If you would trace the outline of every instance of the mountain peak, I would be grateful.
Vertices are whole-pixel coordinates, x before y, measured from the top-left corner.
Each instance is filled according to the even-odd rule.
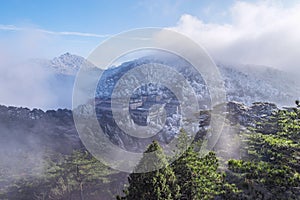
[[[62,56],[68,56],[73,55],[71,53],[67,52],[61,55]]]
[[[80,56],[67,52],[57,57],[56,57],[50,61],[50,66],[52,67],[58,72],[62,74],[71,75],[75,75],[80,68],[80,67],[84,66],[85,67],[95,67],[94,65],[89,62],[84,58]]]
[[[60,55],[60,56],[53,58],[56,59],[54,58],[61,59],[67,58],[74,59],[74,58],[81,59],[85,59],[83,57],[73,54],[72,54],[68,52],[67,52],[63,54]]]

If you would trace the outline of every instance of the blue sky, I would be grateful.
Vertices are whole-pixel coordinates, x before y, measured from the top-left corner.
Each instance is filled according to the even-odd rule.
[[[208,21],[218,20],[224,20],[217,16],[212,14],[212,12],[220,13],[228,8],[234,1],[230,0],[225,1],[207,0],[163,0],[159,1],[131,0],[126,1],[114,0],[107,1],[95,0],[80,0],[76,1],[66,0],[54,0],[50,1],[30,0],[9,0],[1,3],[1,24],[28,25],[37,26],[44,29],[49,29],[55,31],[73,31],[90,32],[102,34],[106,34],[117,33],[124,30],[134,28],[148,26],[157,26],[162,27],[174,25],[181,15],[187,13]],[[208,14],[209,9],[211,13]]]
[[[198,41],[214,54],[214,41],[218,42],[222,44],[227,41],[236,41],[244,37],[245,41],[250,40],[246,34],[239,35],[245,30],[240,25],[253,24],[246,19],[253,19],[254,25],[248,34],[256,34],[255,29],[260,28],[261,19],[266,18],[268,22],[273,23],[272,19],[267,16],[274,16],[278,18],[281,14],[289,13],[292,7],[299,4],[299,0],[292,0],[288,1],[280,0],[189,0],[114,0],[107,1],[97,0],[53,0],[49,1],[33,0],[0,0],[0,46],[8,46],[10,51],[24,57],[34,57],[51,58],[67,52],[77,54],[85,57],[105,39],[114,34],[134,28],[151,27],[177,27],[177,30],[187,34],[196,40],[204,34],[210,36],[217,32],[221,35],[226,34],[231,35],[224,39],[218,35],[212,39],[212,43],[207,44],[208,40]],[[231,51],[227,49],[221,52],[221,57]],[[9,50],[5,47],[4,50],[0,48],[0,52]],[[283,24],[290,24],[287,19]],[[288,17],[294,19],[298,15],[292,16]],[[239,52],[240,48],[237,49],[233,53]],[[277,31],[274,27],[271,31]],[[230,27],[230,32],[226,29]],[[263,33],[268,31],[266,28]],[[255,48],[254,53],[258,52]]]
[[[8,0],[6,1],[1,1],[0,11],[1,15],[0,20],[0,25],[20,28],[41,29],[54,32],[74,32],[98,34],[101,37],[85,36],[79,36],[72,34],[66,34],[59,37],[54,37],[50,39],[51,41],[43,41],[51,46],[52,41],[66,48],[61,47],[49,50],[44,56],[53,56],[64,51],[70,51],[85,56],[103,40],[108,35],[115,34],[125,30],[144,27],[162,27],[175,26],[182,14],[189,14],[198,17],[206,22],[214,22],[223,23],[230,19],[225,15],[225,11],[235,2],[231,0],[224,1],[220,0],[161,0],[163,1],[130,0],[126,1],[120,0],[103,1],[99,0],[80,0],[76,1],[66,0],[54,0],[50,1],[30,0]],[[4,38],[8,35],[13,38],[16,33],[11,33],[14,31],[5,29],[0,32],[0,37]],[[103,39],[100,35],[104,35]]]

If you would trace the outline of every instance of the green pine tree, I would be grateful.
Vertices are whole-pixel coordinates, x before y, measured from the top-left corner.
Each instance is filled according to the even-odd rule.
[[[194,151],[194,147],[190,147],[179,159],[172,164],[176,176],[180,187],[181,199],[197,200],[200,199],[211,199],[217,196],[225,195],[227,193],[235,193],[235,187],[225,182],[225,175],[217,171],[218,167],[218,160],[216,157],[215,153],[211,152],[207,155],[203,157],[199,158],[198,153]]]
[[[228,166],[232,173],[232,179],[243,191],[241,198],[260,199],[299,199],[300,193],[300,140],[300,114],[299,101],[296,102],[297,107],[285,110],[280,110],[271,117],[258,123],[255,129],[251,129],[251,133],[245,133],[245,150],[246,154],[242,160],[228,160]]]
[[[168,164],[166,157],[162,149],[158,143],[154,141],[146,150],[143,157],[136,168],[139,171],[144,170],[148,170],[150,165],[159,167],[163,167],[157,170],[143,173],[134,173],[130,174],[128,180],[129,184],[128,188],[124,191],[125,195],[124,197],[117,196],[117,199],[128,200],[173,200],[178,198],[179,194],[179,187],[177,184],[176,178],[172,169]],[[150,158],[145,155],[152,152],[154,154]]]

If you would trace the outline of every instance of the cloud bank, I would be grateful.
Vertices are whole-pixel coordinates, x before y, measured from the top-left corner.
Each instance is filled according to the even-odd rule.
[[[294,71],[298,69],[300,65],[300,2],[292,7],[285,7],[277,3],[266,1],[257,3],[236,2],[226,14],[230,19],[230,23],[222,24],[205,23],[196,17],[187,14],[182,15],[176,26],[171,28],[189,36],[205,47],[215,60],[227,63],[231,63],[265,65],[270,66],[288,71]]]
[[[102,35],[90,33],[78,32],[56,32],[44,29],[35,28],[31,26],[25,27],[10,25],[0,25],[0,50],[0,104],[33,108],[49,109],[64,108],[70,108],[72,96],[72,77],[65,77],[54,73],[43,58],[51,59],[64,53],[70,51],[80,55],[80,49],[91,49],[90,43],[83,43],[80,41],[90,41],[94,45],[99,43],[89,39],[108,37],[108,35]],[[42,61],[41,64],[38,60]],[[77,40],[75,39],[81,37]]]
[[[38,62],[34,59],[32,59],[48,53],[49,48],[53,42],[44,33],[33,31],[29,31],[7,35],[0,38],[0,104],[33,108],[50,109],[54,109],[58,107],[67,107],[67,103],[71,98],[71,94],[67,96],[71,90],[70,87],[69,82],[62,82],[55,74],[46,63],[44,64]],[[57,85],[59,83],[62,85]]]

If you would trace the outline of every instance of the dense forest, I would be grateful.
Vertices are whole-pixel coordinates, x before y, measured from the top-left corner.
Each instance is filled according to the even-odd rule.
[[[51,199],[60,200],[67,199],[82,200],[107,199],[130,200],[183,199],[181,200],[213,199],[300,199],[300,114],[299,101],[294,108],[281,109],[275,112],[271,116],[256,122],[255,126],[247,127],[238,131],[234,137],[238,137],[239,145],[239,159],[231,158],[225,148],[216,148],[203,156],[199,153],[199,146],[203,142],[200,138],[185,150],[183,154],[178,156],[175,162],[168,164],[168,159],[159,143],[153,140],[144,153],[155,152],[156,159],[165,166],[157,171],[142,173],[125,174],[111,169],[102,164],[83,148],[75,150],[72,154],[64,154],[49,150],[47,157],[43,158],[41,165],[28,151],[20,154],[34,164],[30,167],[16,173],[10,170],[9,166],[5,167],[5,163],[1,163],[0,176],[0,199],[7,199],[11,200],[18,199]],[[181,149],[188,134],[182,130],[180,135],[182,143],[177,145]],[[138,168],[146,166],[145,160],[141,158]],[[234,145],[235,141],[233,138],[230,145]]]

